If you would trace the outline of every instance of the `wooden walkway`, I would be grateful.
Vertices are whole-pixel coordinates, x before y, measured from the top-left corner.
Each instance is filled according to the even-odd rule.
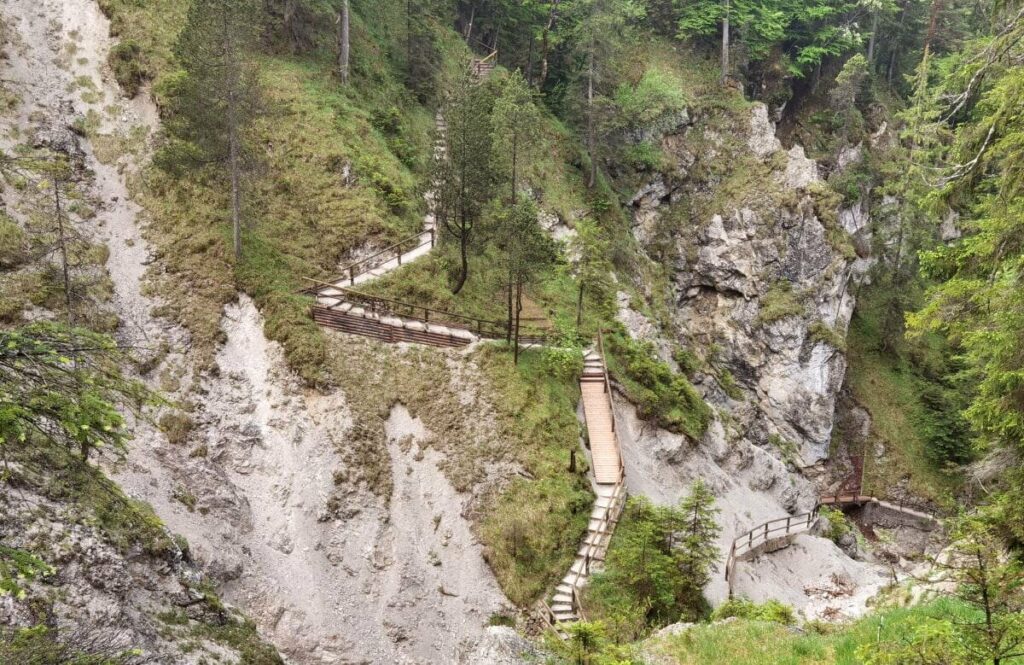
[[[928,523],[937,527],[940,521],[932,515],[880,500],[872,496],[858,493],[843,493],[820,496],[814,510],[809,512],[775,519],[762,523],[741,534],[733,540],[724,569],[725,578],[728,583],[728,596],[732,598],[736,567],[738,562],[750,559],[758,554],[775,551],[788,546],[796,536],[812,529],[819,519],[819,510],[822,506],[838,508],[871,504],[882,507],[917,523]]]
[[[584,357],[584,368],[580,383],[582,399],[595,479],[598,484],[614,484],[619,481],[622,466],[612,410],[612,398],[608,378],[603,359],[598,351],[590,350]]]
[[[584,368],[580,382],[584,414],[593,464],[596,499],[589,519],[587,533],[570,569],[557,586],[550,605],[541,602],[541,618],[563,639],[568,635],[564,626],[585,618],[579,599],[579,591],[587,582],[591,573],[603,566],[612,535],[626,503],[625,475],[616,432],[613,396],[603,356],[603,341],[599,332],[597,349],[588,350],[584,357]]]

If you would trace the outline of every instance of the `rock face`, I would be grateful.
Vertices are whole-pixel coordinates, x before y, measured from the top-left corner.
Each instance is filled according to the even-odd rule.
[[[783,151],[763,105],[753,104],[747,122],[731,119],[732,127],[720,127],[721,118],[696,115],[689,125],[663,138],[661,149],[680,166],[674,173],[650,174],[633,199],[634,236],[652,255],[671,246],[670,277],[675,308],[669,336],[704,360],[705,368],[695,379],[709,402],[729,411],[739,437],[757,445],[797,451],[800,464],[813,464],[827,457],[836,397],[847,365],[840,347],[855,303],[849,285],[867,269],[867,262],[854,256],[854,250],[868,245],[857,237],[867,233],[868,215],[859,205],[844,210],[822,182],[817,164],[799,146]],[[748,131],[747,137],[735,137],[735,131]]]

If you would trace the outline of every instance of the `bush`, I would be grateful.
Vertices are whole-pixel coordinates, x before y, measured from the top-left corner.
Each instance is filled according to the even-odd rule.
[[[784,625],[793,625],[797,621],[792,608],[776,600],[772,600],[759,604],[744,598],[729,600],[717,608],[713,613],[711,619],[717,621],[733,617],[744,619],[777,623]]]
[[[138,43],[129,39],[120,42],[112,47],[108,55],[108,62],[117,81],[126,95],[131,98],[137,94],[142,84],[149,78],[149,74],[143,62],[142,51]]]
[[[19,225],[13,220],[4,215],[0,214],[0,269],[9,269],[19,266],[27,260],[26,243],[26,235]]]
[[[846,347],[846,343],[845,339],[840,333],[823,321],[819,320],[811,324],[808,329],[808,336],[813,342],[827,344],[840,351],[845,353]]]
[[[685,107],[687,100],[680,81],[671,73],[657,68],[647,70],[635,86],[621,85],[616,92],[615,102],[624,124],[634,126],[649,124],[670,113],[678,112]]]
[[[823,505],[819,510],[819,517],[825,518],[828,522],[829,526],[828,531],[823,535],[837,544],[844,536],[853,531],[852,525],[841,510]]]
[[[194,426],[194,422],[191,417],[185,414],[170,412],[161,416],[158,422],[159,427],[165,434],[169,442],[173,444],[178,444],[185,441]]]

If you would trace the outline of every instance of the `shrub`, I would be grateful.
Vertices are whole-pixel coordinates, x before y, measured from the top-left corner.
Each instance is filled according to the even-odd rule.
[[[664,115],[679,111],[685,107],[687,100],[680,81],[670,72],[657,68],[647,70],[635,86],[621,85],[616,92],[615,102],[624,124],[634,126],[652,123]]]
[[[759,604],[745,598],[736,598],[729,600],[717,608],[712,615],[712,621],[718,621],[732,617],[757,621],[763,621],[788,625],[795,624],[796,618],[792,608],[774,599]]]
[[[112,47],[108,55],[108,62],[117,81],[126,95],[131,98],[137,94],[144,81],[150,77],[143,61],[142,51],[138,43],[133,40],[128,39],[120,42]]]
[[[607,345],[609,368],[620,381],[631,401],[635,403],[641,417],[655,421],[659,426],[671,431],[683,433],[695,439],[702,436],[711,418],[711,411],[700,395],[685,376],[674,372],[667,364],[656,358],[653,345],[648,342],[637,342],[622,331],[607,335]]]
[[[165,434],[169,442],[173,444],[178,444],[184,442],[194,426],[194,422],[191,417],[185,414],[173,412],[169,412],[161,416],[158,422],[159,427]]]
[[[27,260],[26,235],[19,225],[13,220],[4,215],[0,214],[0,269],[9,269],[19,266]]]
[[[841,510],[823,505],[819,510],[819,517],[825,518],[828,522],[829,526],[828,531],[823,535],[837,544],[847,534],[853,531],[852,525]]]

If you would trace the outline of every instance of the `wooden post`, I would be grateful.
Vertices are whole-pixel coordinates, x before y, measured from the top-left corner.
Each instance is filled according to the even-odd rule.
[[[349,267],[350,285],[354,286],[354,280],[355,276],[354,272],[354,268],[355,267],[351,266]]]
[[[786,521],[786,534],[788,534],[790,530],[791,517],[787,516]]]

